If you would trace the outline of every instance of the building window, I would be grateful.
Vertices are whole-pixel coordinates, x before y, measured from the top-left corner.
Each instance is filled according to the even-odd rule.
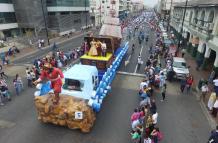
[[[0,0],[0,3],[12,3],[12,0]]]
[[[74,22],[74,24],[79,23],[81,23],[81,19],[75,19]]]
[[[0,12],[0,22],[1,24],[6,23],[16,23],[16,20],[15,13],[11,12]]]
[[[90,6],[89,0],[48,0],[46,2],[48,7],[49,6],[59,6],[74,7],[85,7],[85,4],[87,8],[88,7]]]

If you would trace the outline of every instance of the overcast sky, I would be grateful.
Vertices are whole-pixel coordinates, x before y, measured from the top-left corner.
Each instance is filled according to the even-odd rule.
[[[146,5],[150,7],[153,7],[156,3],[157,5],[158,0],[144,0]]]

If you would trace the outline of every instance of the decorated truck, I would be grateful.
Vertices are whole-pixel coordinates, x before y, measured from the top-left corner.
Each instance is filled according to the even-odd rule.
[[[81,63],[71,66],[67,67],[63,72],[64,78],[59,102],[56,106],[52,102],[52,90],[50,87],[49,81],[46,83],[37,86],[38,90],[35,94],[35,104],[38,115],[38,119],[45,123],[50,123],[61,126],[66,126],[71,129],[81,129],[82,132],[89,132],[94,124],[96,117],[96,113],[100,111],[104,99],[110,91],[112,82],[116,75],[116,72],[124,56],[128,49],[128,43],[123,42],[121,45],[121,29],[119,25],[119,19],[115,18],[108,17],[105,22],[101,29],[99,36],[85,37],[84,39],[86,43],[88,43],[89,50],[80,58]],[[106,48],[100,52],[98,52],[99,45],[103,45],[106,44]],[[115,30],[117,32],[110,32]]]

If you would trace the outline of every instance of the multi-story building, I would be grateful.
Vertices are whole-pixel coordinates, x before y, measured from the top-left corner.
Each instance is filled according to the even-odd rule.
[[[90,0],[90,11],[91,23],[95,26],[99,26],[101,23],[101,16],[100,5],[100,1],[92,0]]]
[[[13,0],[14,8],[15,8],[15,12],[19,27],[23,29],[34,29],[36,33],[40,33],[41,30],[45,29],[45,24],[47,24],[48,30],[60,33],[80,30],[82,26],[83,27],[90,25],[90,15],[89,13],[90,9],[89,4],[89,0],[28,0],[30,1],[24,0]]]
[[[169,12],[172,11],[173,11],[174,5],[178,4],[178,3],[186,1],[187,0],[159,0],[158,2],[157,11],[160,15],[161,13],[161,17],[164,19],[168,19],[169,18],[171,13]]]
[[[143,0],[133,0],[132,3],[132,11],[133,13],[138,12],[144,8],[144,4]]]
[[[60,32],[65,31],[73,31],[80,30],[82,26],[83,27],[90,25],[90,15],[89,13],[90,9],[89,0],[47,0],[46,6],[47,4],[48,22],[48,27],[53,30],[56,30]]]
[[[187,49],[191,54],[192,52],[192,56],[197,58],[196,59],[197,63],[204,68],[213,68],[209,66],[212,64],[217,74],[218,74],[218,1],[216,0],[209,0],[205,1],[201,0],[196,0],[198,1],[189,1],[186,8],[186,14],[185,11],[185,3],[181,3],[175,6],[173,11],[173,15],[171,21],[171,26],[178,32],[182,32],[182,35],[184,39],[188,44]],[[182,28],[182,23],[184,23],[183,27]],[[184,17],[184,22],[183,19],[183,15]]]
[[[132,12],[133,8],[132,7],[132,1],[131,0],[127,0],[127,11]]]
[[[6,39],[4,38],[9,37],[17,35],[17,33],[19,33],[18,25],[17,22],[15,14],[15,12],[12,2],[12,0],[1,0],[0,3],[0,39]]]

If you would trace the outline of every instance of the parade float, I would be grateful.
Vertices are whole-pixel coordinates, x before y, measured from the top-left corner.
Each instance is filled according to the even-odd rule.
[[[35,92],[35,104],[38,115],[39,120],[45,123],[50,123],[61,126],[65,126],[71,129],[79,129],[83,132],[89,132],[94,124],[96,117],[96,113],[100,111],[103,101],[110,91],[112,82],[115,77],[118,68],[124,56],[128,49],[128,43],[121,43],[121,29],[118,18],[111,17],[107,17],[102,27],[98,36],[87,37],[83,38],[87,45],[88,49],[85,53],[80,59],[80,63],[72,66],[67,67],[67,69],[63,71],[64,78],[63,80],[63,84],[59,98],[59,103],[55,106],[52,101],[53,94],[50,86],[49,81],[43,84],[38,84],[37,87],[39,90]]]

